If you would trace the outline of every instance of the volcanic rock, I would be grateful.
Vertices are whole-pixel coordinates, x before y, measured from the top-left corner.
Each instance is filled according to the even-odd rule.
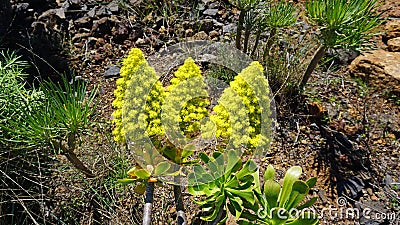
[[[400,52],[389,52],[382,50],[376,50],[371,52],[362,54],[358,57],[350,64],[349,68],[351,74],[355,76],[360,77],[364,80],[368,81],[368,83],[375,87],[382,88],[399,93],[400,93]]]

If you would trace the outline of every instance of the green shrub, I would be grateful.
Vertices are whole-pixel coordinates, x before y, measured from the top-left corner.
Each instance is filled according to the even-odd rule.
[[[250,205],[254,205],[256,201],[254,193],[257,188],[258,170],[254,162],[250,160],[243,165],[235,150],[230,150],[224,153],[216,152],[210,157],[201,152],[200,157],[206,166],[196,165],[193,169],[193,173],[188,174],[189,185],[188,189],[189,193],[195,196],[205,196],[204,200],[195,202],[200,205],[204,211],[210,214],[201,218],[206,221],[214,221],[224,225],[228,217],[227,213],[223,216],[225,210],[229,210],[238,220],[244,209]]]
[[[44,96],[42,104],[33,110],[30,110],[24,106],[18,106],[20,110],[20,121],[14,120],[9,120],[8,124],[0,126],[6,131],[9,137],[6,141],[16,144],[18,148],[26,149],[27,148],[34,148],[38,149],[50,147],[57,153],[64,154],[74,166],[89,176],[94,176],[76,156],[74,150],[79,142],[80,134],[88,130],[96,105],[95,96],[97,89],[90,91],[88,96],[86,95],[87,87],[81,80],[70,84],[64,76],[61,84],[57,84],[50,81],[46,81],[40,84],[39,88]]]
[[[308,201],[302,203],[309,191],[316,183],[316,178],[310,178],[305,182],[298,179],[302,173],[301,167],[295,166],[288,169],[284,177],[282,186],[278,182],[274,180],[275,176],[275,170],[270,164],[264,174],[264,183],[263,188],[255,192],[259,203],[247,209],[242,215],[246,220],[239,221],[240,225],[272,224],[277,225],[281,225],[285,224],[290,225],[314,225],[319,223],[318,215],[308,211],[301,211],[313,205],[317,201],[317,196]]]
[[[0,124],[6,125],[10,121],[21,121],[21,118],[24,111],[32,111],[39,107],[44,98],[43,93],[40,91],[35,89],[31,90],[25,88],[26,84],[24,70],[29,65],[25,62],[20,60],[19,56],[15,55],[15,53],[1,52],[0,55]],[[0,136],[4,136],[5,131],[1,128],[0,132]]]
[[[312,0],[306,3],[306,8],[307,16],[313,24],[317,25],[320,31],[319,38],[322,46],[318,49],[304,74],[299,88],[303,89],[314,70],[329,48],[337,48],[354,49],[359,50],[366,46],[365,44],[372,41],[368,38],[377,34],[370,31],[381,24],[380,16],[377,12],[378,0],[355,0],[351,1],[343,0]]]

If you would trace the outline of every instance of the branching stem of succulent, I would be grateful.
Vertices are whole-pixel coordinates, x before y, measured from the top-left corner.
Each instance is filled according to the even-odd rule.
[[[147,182],[146,187],[145,203],[143,215],[143,225],[151,225],[151,217],[153,201],[154,189],[154,183],[152,182]]]
[[[265,45],[263,56],[263,61],[266,61],[267,57],[268,55],[269,57],[271,47],[272,47],[275,37],[277,31],[278,30],[274,27],[273,26],[270,32],[270,35],[268,39],[266,44]]]
[[[187,225],[187,221],[184,210],[183,198],[182,197],[182,191],[180,185],[179,186],[180,181],[180,177],[179,176],[175,176],[177,177],[174,177],[175,182],[178,182],[178,185],[174,185],[174,188],[173,188],[175,200],[177,215],[177,224],[180,225]]]
[[[218,225],[218,224],[221,220],[222,219],[224,214],[226,211],[221,209],[221,211],[220,209],[217,216],[211,223],[210,221],[210,225]]]
[[[247,23],[245,27],[244,45],[243,52],[247,53],[248,45],[249,41],[249,37],[250,37],[252,25],[251,23]]]
[[[241,36],[243,28],[244,21],[246,13],[247,13],[246,10],[242,9],[240,12],[239,17],[237,29],[236,40],[236,48],[240,50],[242,49],[241,46]]]
[[[306,71],[303,76],[302,80],[300,84],[300,90],[303,90],[308,81],[311,76],[312,73],[320,61],[324,56],[326,52],[326,47],[322,45],[319,48],[315,54],[313,58],[308,66]]]
[[[76,135],[72,134],[69,134],[67,138],[67,143],[66,145],[62,143],[62,141],[59,142],[53,141],[52,146],[53,146],[57,149],[61,150],[61,154],[63,154],[72,164],[72,165],[86,175],[86,176],[91,178],[96,176],[84,165],[84,164],[77,156],[74,152],[74,150],[76,146]]]
[[[67,158],[73,165],[76,168],[86,175],[88,177],[95,177],[95,176],[84,164],[76,155],[74,152],[68,149],[69,150],[63,151],[63,153]]]
[[[260,35],[261,37],[261,32],[257,32],[254,45],[252,50],[250,54],[250,56],[254,56],[255,53],[257,49],[259,43]]]

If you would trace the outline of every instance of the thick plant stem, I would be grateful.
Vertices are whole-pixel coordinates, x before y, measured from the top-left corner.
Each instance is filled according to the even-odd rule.
[[[215,225],[219,224],[219,223],[221,220],[224,214],[224,210],[225,209],[221,208],[218,213],[216,217],[213,221],[210,222],[210,225]]]
[[[143,217],[143,221],[142,225],[151,225],[152,203],[153,204],[154,185],[154,183],[152,182],[148,182],[146,185],[145,205],[144,208]]]
[[[247,53],[248,46],[250,34],[251,32],[251,25],[246,25],[245,29],[244,44],[243,52],[246,53]]]
[[[236,40],[236,48],[240,50],[242,49],[241,46],[241,34],[243,29],[243,25],[246,12],[244,9],[240,11],[238,23],[237,29]]]
[[[256,36],[255,42],[252,50],[250,56],[254,56],[255,53],[257,49],[259,42],[259,38],[260,40],[261,33],[258,32]]]
[[[174,182],[178,184],[176,185],[174,185],[174,194],[176,207],[177,215],[177,224],[180,225],[187,225],[187,221],[184,210],[184,207],[182,195],[182,191],[180,185],[180,178],[181,177],[178,176],[174,177]]]
[[[77,156],[74,152],[74,151],[76,144],[74,135],[70,135],[68,138],[67,144],[68,146],[60,142],[53,142],[53,144],[52,144],[56,149],[60,149],[62,154],[66,156],[66,157],[72,164],[72,165],[86,175],[86,176],[91,178],[96,176],[84,165],[84,164]]]
[[[325,54],[326,52],[326,47],[322,45],[319,48],[315,54],[313,58],[308,66],[306,71],[303,76],[302,80],[299,87],[301,92],[303,90],[308,81],[311,76],[312,73],[318,64]]]
[[[270,35],[265,46],[263,56],[263,61],[265,62],[267,58],[268,55],[269,57],[270,50],[272,46],[273,42],[275,38],[276,32],[277,31],[276,28],[272,28],[271,33],[270,31]]]
[[[76,155],[73,151],[64,151],[63,153],[67,158],[73,165],[76,168],[82,172],[88,177],[95,177],[95,176],[84,164]]]

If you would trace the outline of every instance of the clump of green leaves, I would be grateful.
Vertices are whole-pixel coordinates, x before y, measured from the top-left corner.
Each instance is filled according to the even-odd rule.
[[[316,178],[311,178],[306,181],[299,180],[302,173],[301,167],[295,166],[288,169],[283,180],[282,186],[278,182],[274,180],[275,176],[275,170],[270,164],[264,174],[264,185],[260,192],[256,192],[257,198],[259,203],[242,214],[245,219],[239,222],[240,225],[270,224],[279,225],[285,224],[298,225],[314,225],[319,223],[318,215],[311,212],[302,210],[311,206],[317,201],[317,196],[303,203],[309,191],[316,183]]]
[[[305,209],[311,206],[316,202],[317,198],[315,197],[305,202],[304,201],[309,191],[316,183],[316,178],[311,178],[306,181],[298,180],[302,172],[301,168],[297,166],[292,167],[286,172],[282,186],[275,179],[275,171],[273,167],[269,165],[264,175],[263,188],[261,185],[257,166],[250,160],[243,164],[233,149],[224,153],[215,152],[211,158],[202,152],[200,156],[205,165],[203,166],[194,166],[193,173],[189,174],[189,193],[193,195],[205,196],[205,200],[196,201],[208,215],[201,218],[204,220],[211,221],[215,224],[224,224],[227,219],[227,214],[222,211],[227,210],[238,219],[240,225],[272,224],[281,225],[285,224],[296,225],[317,225],[319,220],[317,215]]]
[[[41,105],[44,96],[41,91],[36,89],[30,90],[24,87],[26,86],[24,70],[29,66],[26,62],[20,60],[20,56],[18,56],[13,52],[0,52],[0,124],[6,125],[10,121],[20,121],[23,113],[23,111],[32,111]],[[4,129],[0,129],[0,137],[4,137],[5,133]]]
[[[2,125],[2,128],[6,130],[9,135],[8,142],[17,144],[19,148],[37,148],[50,147],[57,153],[64,154],[73,165],[88,176],[94,176],[90,170],[77,157],[74,152],[79,142],[79,138],[83,132],[87,131],[91,123],[91,119],[97,104],[95,100],[96,88],[91,90],[87,96],[87,85],[82,81],[77,81],[70,84],[63,76],[61,84],[50,81],[45,81],[41,83],[39,89],[43,94],[43,102],[33,110],[20,106],[20,121],[11,121],[6,125]]]
[[[337,48],[354,49],[359,50],[369,45],[370,37],[378,33],[370,33],[374,28],[381,24],[380,14],[377,14],[378,0],[356,0],[352,1],[342,0],[312,0],[306,3],[306,10],[307,16],[312,23],[318,26],[320,33],[319,39],[321,43],[321,47],[317,50],[306,71],[303,76],[300,86],[303,89],[314,70],[329,48]]]
[[[201,218],[206,221],[214,221],[224,225],[229,215],[223,211],[227,210],[238,219],[241,215],[246,206],[253,205],[256,201],[254,192],[257,187],[258,172],[257,167],[254,162],[250,160],[243,165],[237,154],[234,150],[230,150],[224,153],[216,152],[210,157],[203,153],[199,155],[205,165],[196,165],[193,169],[193,173],[188,174],[189,185],[188,189],[190,194],[197,196],[207,196],[204,200],[195,202],[210,214]]]

